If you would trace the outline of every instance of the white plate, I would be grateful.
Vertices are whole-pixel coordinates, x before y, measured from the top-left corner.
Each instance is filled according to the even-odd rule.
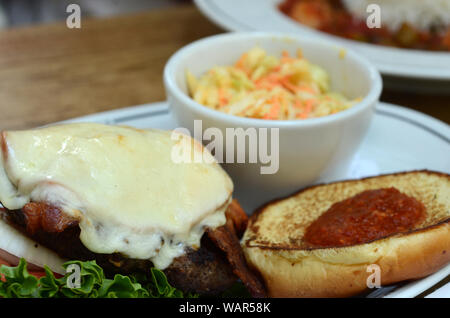
[[[450,126],[434,118],[406,108],[389,104],[382,103],[377,106],[375,115],[366,137],[356,154],[350,168],[346,171],[336,171],[317,182],[328,182],[345,179],[357,178],[393,172],[421,169],[426,169],[450,173]],[[126,125],[143,128],[175,129],[177,125],[172,116],[166,102],[145,105],[132,107],[95,114],[70,120],[65,122],[97,122],[101,123]],[[388,290],[391,291],[384,297],[414,297],[422,293],[450,275],[450,263],[445,268],[423,279],[399,286],[385,288],[383,294]],[[371,296],[377,295],[376,290]]]
[[[450,53],[442,52],[431,52],[420,50],[414,50],[400,49],[362,43],[341,38],[318,31],[302,25],[286,16],[278,10],[277,6],[283,0],[195,0],[196,4],[203,13],[213,21],[225,29],[232,31],[275,31],[293,33],[301,36],[328,39],[349,47],[361,53],[371,60],[382,74],[395,76],[450,81]]]

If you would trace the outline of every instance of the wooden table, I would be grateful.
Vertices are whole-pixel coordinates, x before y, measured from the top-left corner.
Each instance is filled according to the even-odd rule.
[[[28,128],[92,113],[135,105],[165,100],[165,94],[162,81],[162,72],[167,59],[179,48],[197,39],[225,31],[210,23],[193,5],[184,5],[134,15],[94,20],[82,20],[82,29],[68,29],[64,23],[53,24],[0,31],[0,129],[13,129]],[[382,99],[391,102],[411,107],[450,123],[450,96],[410,94],[385,90]]]

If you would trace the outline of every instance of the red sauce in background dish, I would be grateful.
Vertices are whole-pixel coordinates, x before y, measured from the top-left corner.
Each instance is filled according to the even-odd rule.
[[[369,28],[365,20],[358,19],[349,12],[341,1],[337,0],[285,0],[278,7],[284,14],[306,26],[328,33],[353,40],[369,43],[388,46],[411,49],[433,50],[442,51],[450,51],[450,26],[443,26],[440,28],[432,27],[427,31],[423,31],[416,28],[412,24],[404,23],[396,32],[391,30],[382,25],[381,28]]]
[[[420,202],[414,198],[404,194],[392,187],[373,190],[364,191],[354,196],[334,204],[307,228],[303,240],[309,247],[338,247],[365,243],[397,233],[407,232],[412,229],[425,218],[425,206]]]

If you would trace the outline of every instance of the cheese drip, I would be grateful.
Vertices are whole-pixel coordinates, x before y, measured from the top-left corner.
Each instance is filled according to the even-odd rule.
[[[96,253],[120,253],[131,258],[151,260],[157,268],[163,269],[170,265],[173,259],[183,254],[186,246],[197,248],[206,227],[214,228],[225,224],[224,212],[231,198],[233,187],[231,179],[203,146],[192,139],[187,143],[172,137],[172,132],[157,130],[141,130],[125,127],[84,123],[60,125],[33,130],[3,132],[0,172],[0,200],[7,209],[20,209],[28,202],[44,202],[60,207],[64,213],[79,219],[81,241],[88,249]],[[179,162],[172,159],[174,149],[191,153],[200,152],[205,160],[201,162]]]

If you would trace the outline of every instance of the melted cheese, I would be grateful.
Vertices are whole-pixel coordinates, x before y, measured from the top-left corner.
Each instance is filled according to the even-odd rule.
[[[81,231],[80,239],[87,248],[96,253],[121,253],[131,258],[151,260],[157,268],[165,269],[174,258],[183,254],[186,246],[198,247],[205,227],[216,227],[225,224],[224,212],[231,198],[233,185],[229,177],[213,158],[211,154],[197,142],[181,142],[172,136],[172,132],[156,130],[140,130],[131,128],[96,124],[68,124],[27,131],[9,131],[3,133],[2,158],[0,168],[0,200],[7,209],[21,209],[28,201],[45,202],[58,206],[67,214],[78,218]],[[187,151],[200,152],[205,160],[199,163],[181,163],[173,160],[172,151],[180,147]]]

